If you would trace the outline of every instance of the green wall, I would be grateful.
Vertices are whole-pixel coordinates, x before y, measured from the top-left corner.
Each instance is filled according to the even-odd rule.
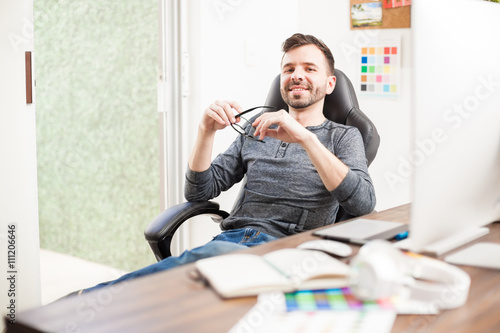
[[[40,233],[41,247],[127,270],[138,268],[155,261],[142,235],[146,225],[159,211],[159,149],[156,93],[158,42],[158,1],[116,0],[64,0],[56,1],[34,0],[34,13],[36,92]]]

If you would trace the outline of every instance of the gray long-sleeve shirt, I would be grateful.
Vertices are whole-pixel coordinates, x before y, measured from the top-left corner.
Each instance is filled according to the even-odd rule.
[[[332,191],[327,190],[305,150],[298,144],[288,144],[272,138],[266,138],[266,143],[257,142],[241,136],[237,138],[227,150],[214,159],[209,169],[203,172],[195,172],[188,169],[186,175],[185,196],[188,201],[210,200],[240,181],[247,175],[247,181],[243,189],[242,194],[230,215],[220,224],[223,230],[249,227],[276,237],[281,237],[333,223],[340,205],[351,215],[358,216],[371,212],[375,206],[375,194],[371,179],[368,173],[364,147],[360,133],[356,128],[342,125],[326,120],[323,124],[306,128],[316,134],[324,146],[348,166],[349,170],[346,177],[338,187]]]

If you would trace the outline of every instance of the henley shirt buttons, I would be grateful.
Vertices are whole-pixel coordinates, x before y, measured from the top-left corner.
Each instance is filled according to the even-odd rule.
[[[285,156],[287,148],[289,144],[285,142],[282,142],[279,147],[276,156],[276,158],[283,158]]]

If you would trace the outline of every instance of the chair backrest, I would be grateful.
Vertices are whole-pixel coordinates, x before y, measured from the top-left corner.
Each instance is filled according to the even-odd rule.
[[[369,166],[375,158],[380,142],[380,138],[376,128],[372,121],[360,110],[354,89],[348,77],[340,69],[335,69],[336,83],[335,89],[331,94],[326,96],[323,110],[325,117],[337,123],[357,127],[361,133],[364,142],[367,162]],[[269,91],[266,104],[288,110],[288,105],[283,101],[280,91],[280,74],[274,80]]]

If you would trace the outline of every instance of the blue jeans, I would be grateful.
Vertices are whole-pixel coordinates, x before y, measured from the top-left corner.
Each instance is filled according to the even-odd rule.
[[[194,262],[200,259],[216,256],[267,242],[277,238],[253,229],[246,228],[244,229],[235,229],[225,231],[213,238],[213,240],[202,246],[189,250],[184,251],[179,257],[169,257],[151,265],[133,272],[127,274],[115,280],[102,283],[90,288],[83,290],[84,293],[104,287],[113,285],[124,281],[136,278],[177,267],[185,264]]]

